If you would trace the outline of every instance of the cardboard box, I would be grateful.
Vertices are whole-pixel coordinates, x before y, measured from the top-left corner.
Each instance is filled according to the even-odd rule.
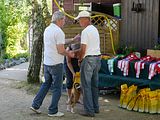
[[[157,50],[147,49],[147,55],[149,55],[153,57],[160,58],[160,50]]]

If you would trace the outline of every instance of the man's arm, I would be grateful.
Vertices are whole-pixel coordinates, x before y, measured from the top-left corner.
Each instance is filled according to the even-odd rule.
[[[69,38],[71,39],[65,39],[65,44],[71,44],[73,42],[73,38]]]
[[[73,76],[74,77],[75,76],[75,72],[73,68],[73,66],[71,62],[71,58],[67,56],[66,58],[67,62],[67,65]]]
[[[81,44],[80,54],[79,61],[80,62],[81,62],[85,54],[86,50],[86,44]]]
[[[66,56],[72,57],[73,59],[74,55],[74,52],[72,51],[66,50],[64,46],[64,44],[57,44],[56,47],[57,45],[57,50],[59,54]]]

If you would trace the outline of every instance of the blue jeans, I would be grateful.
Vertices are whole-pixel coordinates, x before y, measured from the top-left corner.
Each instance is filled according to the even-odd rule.
[[[81,65],[80,74],[81,72],[81,84],[83,93],[83,97],[84,109],[86,113],[93,114],[97,111],[99,111],[99,106],[98,99],[99,95],[98,82],[99,81],[98,78],[98,73],[100,69],[101,65],[101,62],[99,57],[85,57],[82,62]]]
[[[45,82],[43,83],[42,84],[39,91],[33,101],[32,106],[33,107],[36,109],[39,109],[42,104],[43,101],[47,93],[51,86],[52,92],[52,98],[51,103],[49,107],[49,114],[54,114],[58,112],[58,103],[61,96],[61,92],[63,79],[63,64],[58,64],[56,65],[50,66],[44,65],[44,72]]]

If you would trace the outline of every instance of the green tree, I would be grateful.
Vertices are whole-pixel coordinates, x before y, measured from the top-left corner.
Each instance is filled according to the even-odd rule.
[[[4,52],[5,56],[5,58],[12,57],[13,57],[17,54],[20,53],[23,48],[20,43],[22,40],[26,40],[23,38],[26,33],[28,26],[28,18],[26,10],[27,8],[26,4],[26,0],[18,0],[20,1],[14,0],[1,0],[0,3],[0,32],[2,35],[2,43],[1,48]]]
[[[32,13],[32,17],[33,33],[33,44],[31,56],[28,70],[27,79],[28,83],[39,83],[40,81],[40,73],[42,57],[43,55],[42,56],[43,46],[43,35],[44,29],[46,26],[46,22],[45,24],[46,19],[48,19],[49,14],[47,6],[46,0],[42,0],[42,5],[38,3],[38,1],[37,0],[33,0],[32,2],[33,8]]]

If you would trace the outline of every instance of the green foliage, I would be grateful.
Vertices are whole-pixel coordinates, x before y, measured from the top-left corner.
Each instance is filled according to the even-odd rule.
[[[118,48],[116,52],[118,54],[129,55],[131,53],[135,52],[137,50],[131,46],[129,47],[125,46],[121,46],[123,47]]]
[[[0,65],[2,63],[3,64],[4,63],[4,59],[2,58],[0,58]]]
[[[27,52],[23,53],[20,53],[16,55],[13,57],[14,59],[25,58],[29,58],[30,56],[31,55]]]
[[[10,59],[11,58],[10,54],[5,53],[2,57],[4,59]]]
[[[14,56],[19,53],[21,53],[22,50],[26,50],[26,45],[24,45],[22,47],[21,43],[25,43],[26,44],[26,39],[24,39],[24,35],[25,37],[27,32],[28,27],[29,11],[27,4],[27,0],[7,0],[1,0],[0,3],[0,32],[2,35],[2,48],[0,49],[4,50],[4,57],[9,57],[9,58]],[[25,48],[23,47],[25,46]]]
[[[9,53],[12,58],[14,56],[22,50],[24,49],[22,48],[20,43],[22,38],[23,38],[24,35],[26,30],[25,29],[26,26],[24,25],[26,24],[20,23],[17,24],[13,26],[10,26],[8,27],[6,32],[8,36],[7,35],[6,48],[6,52],[8,55]]]
[[[158,44],[154,46],[155,51],[156,50],[160,50],[160,44]]]
[[[5,53],[2,57],[1,59],[3,60],[4,59],[8,59],[12,58],[16,59],[23,58],[29,58],[30,56],[31,55],[27,52],[23,52],[25,53],[19,53],[13,56],[10,55],[12,54]]]

